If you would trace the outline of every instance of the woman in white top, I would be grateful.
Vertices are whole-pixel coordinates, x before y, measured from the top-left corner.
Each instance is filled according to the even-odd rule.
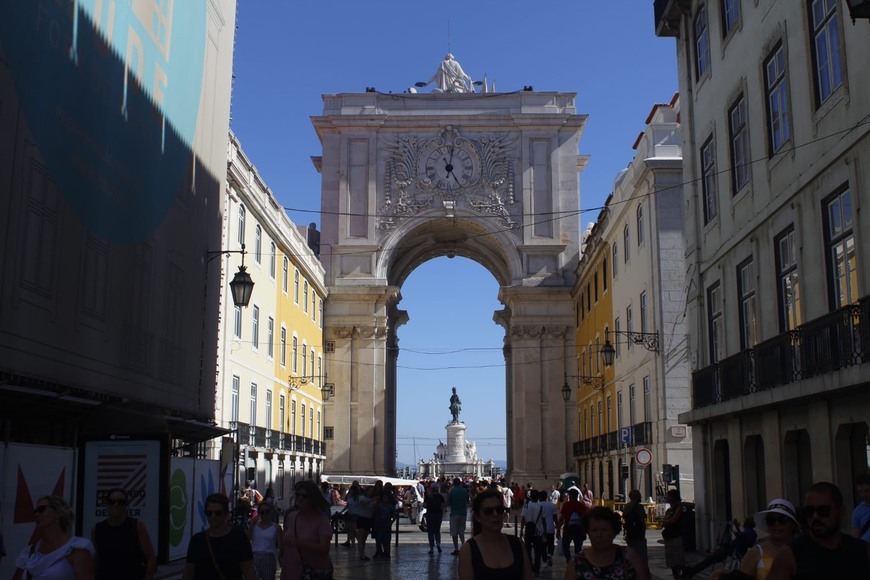
[[[274,522],[274,506],[263,502],[258,511],[258,518],[255,525],[249,526],[248,535],[252,546],[254,566],[257,580],[274,580],[277,569],[277,557],[283,532],[280,525]]]
[[[74,513],[65,500],[57,496],[44,496],[37,501],[34,516],[40,540],[23,551],[16,560],[16,569],[13,579],[19,580],[25,577],[26,572],[31,580],[91,580],[93,576],[93,558],[94,548],[88,539],[70,535],[70,531],[74,520]]]

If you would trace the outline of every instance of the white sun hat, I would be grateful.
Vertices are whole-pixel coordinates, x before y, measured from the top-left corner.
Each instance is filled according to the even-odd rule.
[[[757,513],[753,516],[756,524],[756,528],[765,532],[769,531],[765,521],[767,514],[777,514],[785,516],[794,521],[796,525],[799,525],[796,516],[796,511],[794,505],[787,500],[781,498],[777,498],[768,502],[767,509]]]

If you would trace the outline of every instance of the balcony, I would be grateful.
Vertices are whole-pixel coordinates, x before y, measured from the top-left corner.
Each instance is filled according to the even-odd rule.
[[[843,369],[870,361],[870,295],[856,304],[844,307],[802,325],[795,330],[778,335],[755,346],[693,373],[692,386],[695,410],[701,408],[814,377],[831,374]]]
[[[679,27],[682,16],[689,14],[691,7],[691,0],[654,0],[655,31],[656,35],[662,37],[679,37]]]

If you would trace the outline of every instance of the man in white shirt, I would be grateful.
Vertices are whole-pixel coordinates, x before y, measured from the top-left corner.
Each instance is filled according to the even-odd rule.
[[[557,512],[556,502],[550,501],[545,501],[542,499],[539,503],[541,506],[541,519],[544,526],[542,555],[546,556],[546,563],[548,567],[553,567],[552,558],[555,548],[555,537],[556,525],[558,510]],[[556,489],[557,498],[559,493]],[[543,492],[541,492],[542,497],[543,499]]]
[[[540,503],[539,498],[545,493],[532,489],[526,492],[527,500],[522,511],[522,520],[523,537],[530,562],[532,562],[532,571],[537,576],[540,570],[543,549],[542,540],[546,524],[543,520],[542,504],[553,505],[546,501]]]
[[[506,509],[504,516],[504,527],[511,527],[509,520],[509,515],[511,507],[514,494],[509,485],[505,485],[501,487],[504,500],[504,505]]]

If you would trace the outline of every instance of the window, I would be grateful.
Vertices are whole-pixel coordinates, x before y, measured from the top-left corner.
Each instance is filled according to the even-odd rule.
[[[624,425],[623,404],[623,395],[621,390],[617,392],[617,423],[618,427],[622,427]]]
[[[742,94],[729,110],[729,127],[731,158],[732,194],[736,194],[749,182],[750,174],[750,166],[749,147],[745,100]]]
[[[291,364],[291,368],[294,375],[298,369],[298,358],[297,360],[298,352],[298,340],[295,335],[292,339]]]
[[[242,320],[242,314],[240,306],[236,305],[234,308],[234,336],[237,338],[241,338]]]
[[[652,400],[651,397],[651,392],[650,377],[646,375],[643,379],[643,394],[644,416],[644,422],[651,422],[653,419],[651,407]]]
[[[752,348],[757,342],[757,311],[756,282],[753,262],[751,258],[737,267],[738,284],[738,299],[740,307],[740,340],[742,349]]]
[[[318,383],[317,384],[319,388],[322,388],[324,383],[322,359],[322,357],[318,355],[317,362],[317,379]]]
[[[643,212],[643,205],[639,204],[636,210],[636,219],[637,241],[637,245],[639,246],[643,243],[644,239]]]
[[[234,375],[232,378],[232,393],[230,414],[230,421],[234,422],[238,422],[239,418],[240,392],[240,377]]]
[[[778,293],[779,317],[779,324],[780,332],[796,329],[801,324],[799,283],[797,267],[795,235],[793,225],[775,239],[775,244]]]
[[[291,434],[296,435],[296,409],[297,405],[295,400],[291,400],[291,413],[290,426]]]
[[[307,280],[305,280],[303,286],[303,312],[308,313],[308,294],[309,286]]]
[[[267,333],[268,342],[267,347],[267,353],[269,358],[272,358],[274,355],[274,319],[271,317],[268,318]]]
[[[237,241],[240,245],[245,243],[245,229],[246,211],[244,205],[239,205],[238,213],[237,232]]]
[[[772,155],[780,151],[790,137],[790,130],[788,116],[788,99],[787,86],[785,80],[786,70],[784,50],[780,43],[765,62],[765,82],[768,120],[768,127],[770,143],[770,154]]]
[[[597,403],[597,413],[598,435],[604,435],[603,408],[602,401],[598,400]]]
[[[258,264],[262,264],[262,230],[261,226],[257,223],[255,230],[255,259]]]
[[[702,189],[704,201],[704,224],[708,223],[718,215],[718,195],[716,183],[716,174],[713,138],[712,135],[702,147],[700,153],[702,168]]]
[[[321,412],[319,409],[317,412],[317,429],[313,434],[314,437],[318,439],[320,438],[321,428]]]
[[[294,301],[298,306],[299,301],[299,297],[300,275],[298,270],[294,270]]]
[[[857,269],[850,190],[846,189],[833,197],[826,202],[826,221],[825,228],[829,282],[831,293],[830,308],[836,309],[855,302],[858,298],[857,275]]]
[[[620,354],[620,342],[618,339],[620,331],[620,320],[617,316],[614,321],[614,331],[613,344],[615,353],[615,357],[618,358]]]
[[[644,333],[647,332],[648,325],[647,322],[647,293],[643,291],[640,295],[640,323],[641,325],[640,332]]]
[[[608,262],[606,256],[602,259],[602,275],[603,291],[607,292],[608,286]]]
[[[309,409],[309,437],[313,439],[316,435],[314,432],[314,409],[313,404]]]
[[[324,313],[324,303],[323,299],[320,299],[319,304],[319,326],[322,330],[323,327]]]
[[[267,430],[272,430],[272,412],[273,394],[272,390],[267,389],[266,394],[266,419],[265,417],[266,424],[265,426]]]
[[[612,247],[612,262],[613,274],[614,280],[617,276],[618,252],[618,244],[615,242],[613,242]]]
[[[275,243],[271,241],[270,246],[270,275],[273,281],[276,277],[277,253],[277,249]]]
[[[590,437],[589,432],[589,409],[584,408],[583,431],[583,439],[587,439]]]
[[[285,428],[285,422],[286,418],[285,413],[285,396],[283,393],[279,395],[279,430],[284,432]]]
[[[259,307],[255,305],[252,310],[252,345],[255,349],[259,347]]]
[[[630,229],[628,224],[625,224],[623,232],[623,246],[624,254],[623,259],[626,264],[630,261]]]
[[[252,426],[256,425],[257,407],[257,383],[251,383],[250,390],[250,401],[249,412],[250,420],[249,424]]]
[[[592,311],[591,310],[591,288],[590,284],[587,284],[586,291],[586,307],[587,313]]]
[[[282,289],[284,294],[287,294],[288,290],[289,261],[289,260],[285,255],[283,258],[282,283]]]
[[[311,306],[312,320],[316,322],[316,306],[317,298],[316,293],[312,287],[311,296]]]
[[[309,362],[310,360],[310,370],[311,382],[314,383],[315,381],[315,352],[314,348],[311,348]]]
[[[307,352],[307,346],[305,342],[303,342],[301,352],[302,356],[301,367],[302,374],[304,377],[307,370],[307,363],[308,359]]]
[[[626,331],[630,334],[632,331],[632,309],[630,305],[626,309]],[[627,343],[627,347],[630,351],[632,345],[632,341],[628,339]],[[615,337],[615,341],[616,339],[618,343],[618,337]]]
[[[598,286],[599,288],[599,282],[598,278],[599,278],[598,272],[595,272],[593,278],[594,298],[594,302],[597,303],[599,299]]]
[[[611,395],[608,395],[606,401],[606,424],[607,432],[613,431],[612,420],[612,399]]]
[[[635,392],[635,385],[631,384],[629,387],[629,404],[630,424],[633,425],[637,424],[636,417],[636,408],[635,403],[636,399]]]
[[[300,416],[301,420],[301,436],[305,438],[306,420],[306,406],[303,402],[301,405],[301,412]]]
[[[281,367],[286,367],[286,360],[287,332],[286,328],[282,327],[280,335],[280,363]]]
[[[811,0],[810,5],[814,41],[813,46],[813,62],[815,70],[816,92],[816,103],[819,107],[842,83],[839,40],[840,35],[837,14],[837,0]]]
[[[710,364],[717,364],[721,358],[722,348],[724,347],[723,340],[724,327],[722,317],[721,288],[718,282],[708,288],[707,293],[707,306],[709,353]]]
[[[740,0],[721,0],[722,10],[722,14],[723,36],[727,36],[734,28],[739,21],[741,13],[740,4]]]
[[[710,53],[707,10],[705,4],[700,4],[694,22],[694,30],[695,34],[694,39],[696,52],[695,56],[696,62],[696,79],[700,79],[710,69]]]

